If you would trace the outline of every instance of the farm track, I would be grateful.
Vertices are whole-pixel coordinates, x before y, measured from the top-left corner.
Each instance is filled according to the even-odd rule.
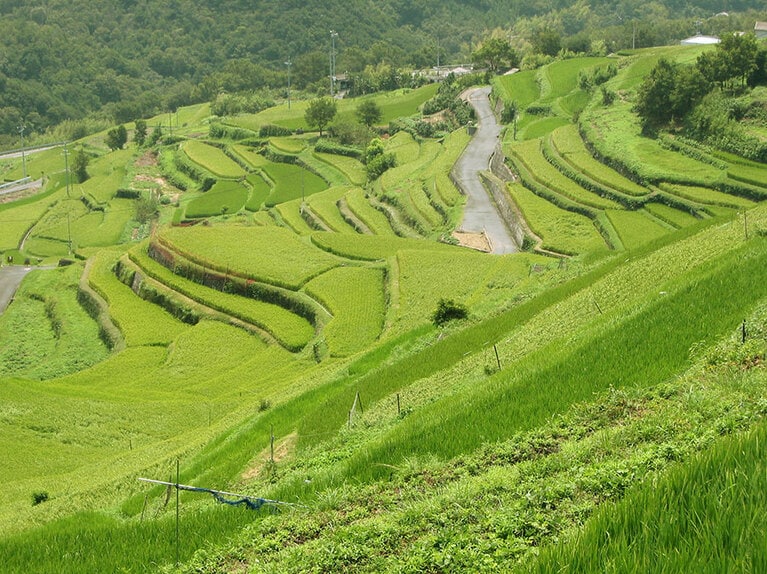
[[[478,173],[488,170],[492,156],[495,153],[501,129],[490,106],[489,98],[490,86],[471,91],[466,98],[475,110],[478,120],[478,130],[464,152],[456,163],[454,169],[455,179],[467,197],[461,227],[463,231],[480,233],[484,231],[490,239],[494,254],[516,253],[519,249],[499,212],[481,181]]]
[[[12,301],[17,289],[25,276],[35,268],[30,267],[9,266],[0,268],[0,316]]]

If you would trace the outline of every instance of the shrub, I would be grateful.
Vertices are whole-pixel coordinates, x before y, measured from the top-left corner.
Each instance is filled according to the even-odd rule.
[[[360,148],[345,145],[341,145],[325,139],[323,139],[318,141],[315,147],[316,152],[333,154],[356,158],[356,159],[360,159],[364,153]]]
[[[450,299],[440,298],[437,308],[432,315],[432,320],[435,326],[439,327],[452,320],[456,320],[465,319],[468,315],[468,311],[465,306]]]
[[[367,172],[368,178],[371,182],[376,179],[389,169],[396,166],[396,156],[392,153],[385,153],[374,156],[367,164]]]
[[[38,491],[32,493],[32,505],[35,506],[40,504],[49,500],[49,493],[46,491]]]
[[[260,127],[259,132],[259,137],[263,138],[267,137],[280,136],[287,136],[292,135],[292,131],[288,128],[272,124],[265,124]]]

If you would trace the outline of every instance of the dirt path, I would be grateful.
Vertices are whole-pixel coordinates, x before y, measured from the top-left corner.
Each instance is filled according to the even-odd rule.
[[[478,121],[477,131],[454,168],[453,173],[463,191],[468,196],[460,231],[472,233],[485,233],[494,254],[512,253],[519,251],[505,223],[479,177],[480,172],[489,170],[490,160],[496,148],[501,129],[492,111],[489,100],[490,86],[476,89],[469,93],[468,100],[475,110]]]
[[[12,266],[0,267],[0,313],[1,315],[13,299],[15,293],[24,277],[35,268],[31,267]]]

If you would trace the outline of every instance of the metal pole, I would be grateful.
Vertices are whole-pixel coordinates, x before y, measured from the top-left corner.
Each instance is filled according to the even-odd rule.
[[[332,98],[335,93],[335,38],[339,35],[334,30],[330,30],[331,42],[330,65],[330,94]]]
[[[23,173],[23,177],[26,178],[27,176],[26,164],[25,155],[25,151],[24,132],[26,127],[23,123],[19,128],[19,132],[21,137],[22,157]]]
[[[176,472],[176,534],[176,568],[178,569],[180,563],[179,554],[179,487],[178,489],[179,481],[179,468],[180,466],[179,459],[177,459]]]
[[[67,218],[68,240],[68,246],[69,254],[71,257],[72,253],[72,246],[71,233],[70,218],[70,214],[71,213],[67,212]]]
[[[292,62],[290,59],[285,62],[285,64],[288,68],[288,84],[287,91],[288,109],[292,108],[291,107],[291,97],[290,93],[291,83],[291,70]]]
[[[66,187],[67,197],[70,198],[70,183],[68,163],[68,149],[65,145],[64,149],[65,165]]]

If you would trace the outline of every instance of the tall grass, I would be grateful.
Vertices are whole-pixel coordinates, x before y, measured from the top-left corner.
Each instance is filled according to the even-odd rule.
[[[762,241],[749,244],[730,255],[686,276],[675,292],[663,295],[623,321],[598,327],[596,332],[588,331],[566,344],[556,341],[495,376],[483,387],[436,403],[419,416],[406,421],[381,441],[352,459],[348,468],[349,474],[365,480],[380,475],[384,469],[375,463],[397,464],[406,457],[428,453],[447,458],[476,448],[485,442],[498,440],[519,430],[532,428],[572,404],[611,387],[642,386],[660,383],[683,371],[688,364],[691,346],[704,342],[710,342],[728,329],[734,329],[755,301],[767,296],[767,249]],[[740,273],[745,266],[750,273]],[[663,286],[671,291],[674,285]]]
[[[200,218],[226,214],[235,213],[243,208],[248,198],[248,190],[240,182],[225,180],[219,180],[203,195],[192,200],[187,204],[185,212],[186,217],[191,218]]]
[[[614,507],[605,507],[589,520],[584,529],[572,542],[544,549],[526,571],[538,573],[559,572],[582,573],[599,571],[609,573],[672,572],[718,573],[723,572],[767,572],[767,547],[764,543],[764,534],[767,529],[767,424],[761,423],[753,431],[725,439],[689,462],[673,469],[660,479],[640,486]]]

